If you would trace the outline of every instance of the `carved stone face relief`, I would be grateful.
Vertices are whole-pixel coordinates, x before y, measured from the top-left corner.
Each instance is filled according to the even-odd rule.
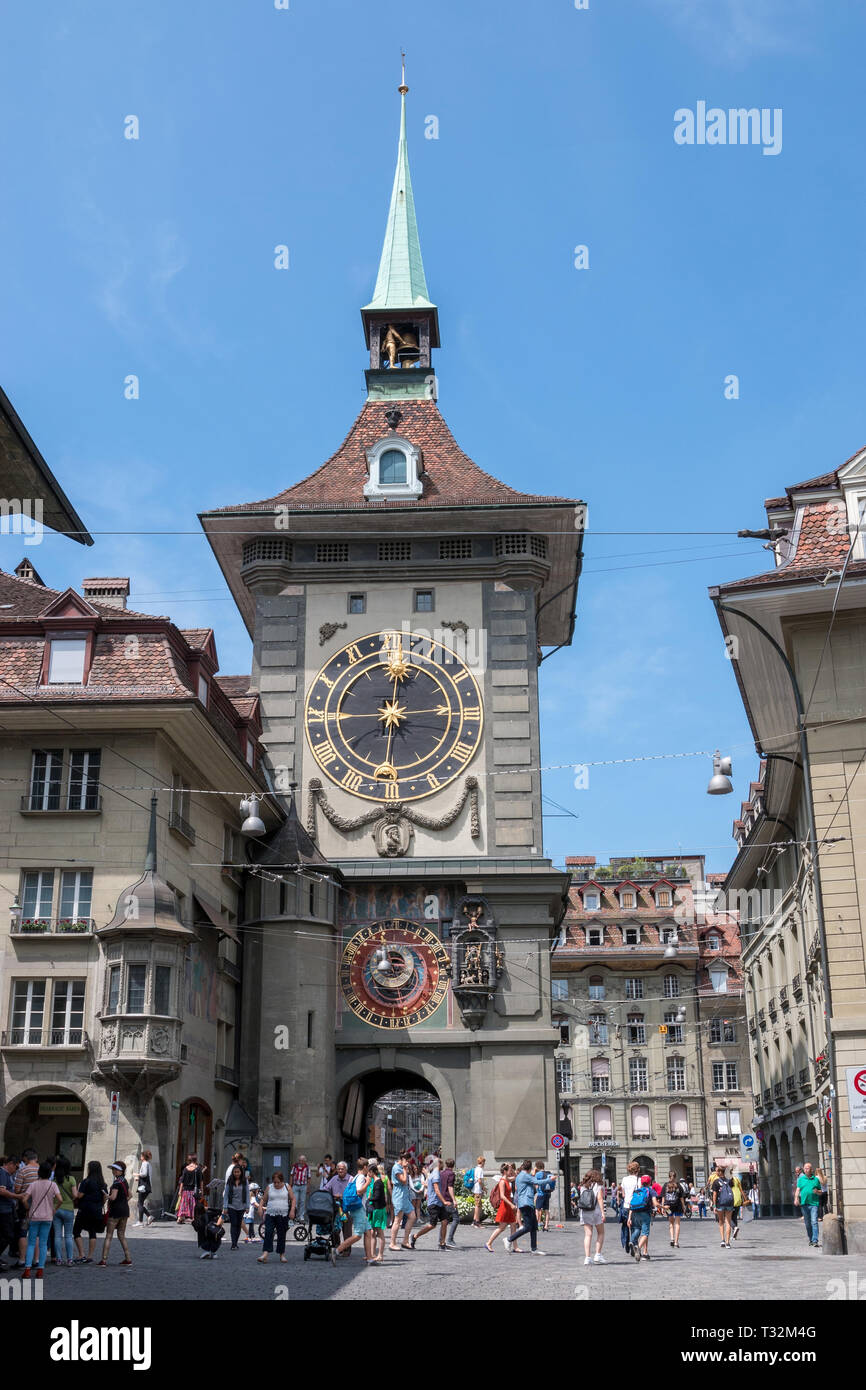
[[[373,831],[377,852],[381,857],[401,857],[407,855],[413,830],[408,821],[403,816],[395,818],[387,814],[376,822]]]

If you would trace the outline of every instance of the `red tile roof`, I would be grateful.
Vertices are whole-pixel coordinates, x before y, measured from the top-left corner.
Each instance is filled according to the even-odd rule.
[[[252,511],[280,504],[299,509],[313,509],[349,505],[377,510],[435,505],[493,503],[518,505],[530,502],[561,502],[570,500],[517,492],[481,469],[459,447],[433,399],[399,403],[403,416],[396,433],[421,449],[424,472],[422,498],[388,502],[363,497],[363,488],[368,479],[366,451],[388,434],[384,402],[366,402],[339,449],[313,473],[272,498],[215,509],[219,512]]]

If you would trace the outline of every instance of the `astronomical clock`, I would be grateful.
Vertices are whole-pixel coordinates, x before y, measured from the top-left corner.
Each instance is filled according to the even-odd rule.
[[[363,928],[350,938],[343,951],[340,968],[340,985],[344,1000],[359,1019],[377,1028],[394,1029],[414,1026],[425,1021],[441,1004],[446,995],[451,969],[449,955],[438,936],[427,927],[399,919],[389,919]]]

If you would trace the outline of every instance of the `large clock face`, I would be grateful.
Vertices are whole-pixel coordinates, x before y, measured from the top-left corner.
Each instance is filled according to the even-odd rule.
[[[400,919],[390,919],[361,929],[345,944],[340,967],[340,983],[343,996],[352,1011],[365,1022],[379,1028],[411,1027],[426,1020],[441,1003],[447,992],[450,964],[449,956],[440,939],[428,928]]]
[[[481,694],[474,678],[454,652],[425,635],[388,631],[363,636],[336,653],[312,681],[306,698],[305,725],[309,745],[320,768],[334,782],[354,794],[377,802],[414,800],[431,794],[461,774],[480,746],[483,722]]]

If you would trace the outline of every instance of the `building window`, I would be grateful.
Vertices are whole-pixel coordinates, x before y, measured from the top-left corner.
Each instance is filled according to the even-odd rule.
[[[29,806],[30,810],[60,810],[60,803],[62,764],[62,750],[42,751],[38,750],[33,752],[32,759]]]
[[[657,907],[662,908],[671,907],[671,894],[669,889],[659,889],[655,895],[655,899]]]
[[[309,915],[314,916],[316,915],[316,884],[314,880],[309,883],[309,897],[308,901],[309,911]]]
[[[558,1059],[556,1063],[557,1086],[560,1094],[572,1094],[572,1065],[570,1060],[564,1059]]]
[[[640,928],[625,928],[623,934],[624,945],[638,945],[640,942]]]
[[[46,980],[33,980],[27,981],[17,980],[14,985],[12,1015],[11,1040],[12,1045],[41,1045],[45,1004]]]
[[[198,678],[198,697],[201,703],[207,708],[208,703],[208,683],[205,677],[200,675]]]
[[[593,1135],[597,1138],[608,1138],[612,1136],[612,1111],[610,1106],[598,1105],[593,1108]]]
[[[677,1022],[677,1014],[673,1011],[669,1011],[664,1013],[664,1022],[668,1030],[666,1036],[666,1040],[668,1044],[674,1043],[681,1044],[683,1041],[683,1025]]]
[[[593,947],[601,947],[603,944],[603,929],[599,928],[589,928],[586,933],[587,945]]]
[[[629,1085],[631,1090],[635,1092],[643,1092],[648,1090],[648,1073],[647,1060],[643,1058],[630,1058],[629,1063]]]
[[[50,930],[53,896],[54,870],[34,870],[25,872],[23,876],[22,904],[20,928],[27,930]]]
[[[669,1108],[669,1130],[672,1138],[687,1138],[689,1133],[688,1118],[688,1111],[686,1105],[674,1105]]]
[[[50,639],[48,674],[48,684],[83,684],[86,646],[86,639],[80,637],[74,639]]]
[[[594,1046],[607,1045],[608,1041],[608,1028],[606,1015],[602,1013],[591,1014],[589,1020],[589,1043]]]
[[[570,1045],[570,1024],[563,1022],[559,1022],[560,1044],[562,1046],[566,1046]]]
[[[405,485],[407,481],[408,469],[406,456],[402,451],[395,449],[388,449],[380,456],[379,465],[379,482],[381,486]]]
[[[57,979],[54,983],[53,992],[50,1041],[52,1046],[79,1045],[83,1042],[83,1028],[85,989],[85,981],[80,979],[66,981]]]
[[[130,1014],[141,1014],[145,1012],[147,965],[143,964],[129,964],[127,971],[127,989],[126,1012]]]
[[[154,998],[153,1013],[160,1015],[169,1015],[171,1011],[171,978],[172,972],[170,966],[156,965],[154,975]]]
[[[629,1014],[627,1017],[628,1039],[630,1045],[643,1045],[646,1041],[644,1016],[640,1014]]]
[[[387,563],[410,560],[412,555],[411,541],[396,540],[378,542],[378,561]]]
[[[585,911],[594,911],[599,910],[599,894],[596,892],[588,892],[583,895],[583,905]]]
[[[69,778],[67,801],[67,810],[97,810],[99,802],[99,784],[101,757],[101,749],[75,750],[70,751]]]
[[[678,933],[676,928],[668,927],[663,927],[659,929],[659,939],[661,943],[665,945],[672,944],[677,944],[678,938]]]
[[[59,927],[67,927],[82,924],[90,925],[92,906],[92,886],[93,874],[92,870],[79,870],[61,872]]]
[[[589,978],[589,998],[593,1000],[603,1000],[605,997],[605,986],[603,977],[594,976]]]
[[[631,1121],[633,1138],[647,1138],[651,1135],[650,1122],[650,1108],[645,1105],[636,1105],[631,1107]],[[646,1086],[633,1088],[634,1089],[646,1089]]]
[[[593,1093],[605,1093],[610,1091],[610,1062],[606,1059],[591,1059],[591,1088]]]
[[[629,890],[620,892],[620,904],[623,909],[635,909],[635,896],[634,892]]]
[[[347,564],[349,557],[349,544],[342,542],[321,542],[316,545],[315,557],[316,563],[331,564]]]
[[[314,1011],[308,1011],[307,1016],[307,1048],[312,1049],[314,1044],[313,1039]]]
[[[366,611],[366,595],[363,593],[348,594],[348,603],[347,610],[349,614],[364,614]]]
[[[434,591],[425,589],[423,590],[415,590],[414,595],[414,611],[417,613],[434,611]]]
[[[644,996],[643,979],[638,977],[630,977],[626,979],[625,999],[642,999]]]
[[[246,743],[246,762],[250,767],[254,767],[255,763],[255,745],[252,739],[247,736]]]
[[[728,973],[725,968],[719,968],[709,970],[709,976],[712,988],[716,993],[727,993]]]
[[[740,1113],[739,1109],[717,1109],[715,1113],[716,1131],[716,1137],[720,1138],[729,1137],[737,1137],[741,1134]]]
[[[713,1091],[738,1090],[738,1064],[734,1062],[713,1062],[712,1067]]]
[[[706,946],[708,950],[715,951],[720,950],[720,937],[715,933],[710,933],[706,939]]]
[[[119,966],[114,966],[109,969],[108,976],[108,989],[107,1012],[109,1015],[117,1013],[119,1005],[120,985],[121,970]]]
[[[736,1028],[733,1022],[719,1018],[712,1018],[710,1024],[709,1039],[711,1043],[736,1043]]]
[[[667,1060],[667,1087],[669,1091],[683,1091],[686,1087],[684,1057],[672,1057]]]
[[[557,1001],[567,1001],[569,996],[568,983],[567,979],[552,979],[551,984],[551,999]]]
[[[173,772],[170,802],[170,816],[180,818],[184,823],[189,823],[190,797],[190,786],[181,775]]]
[[[664,977],[664,997],[669,998],[674,998],[679,997],[680,990],[678,976],[670,974]]]
[[[452,560],[468,558],[472,558],[472,538],[448,538],[439,540],[439,559],[444,560]]]

